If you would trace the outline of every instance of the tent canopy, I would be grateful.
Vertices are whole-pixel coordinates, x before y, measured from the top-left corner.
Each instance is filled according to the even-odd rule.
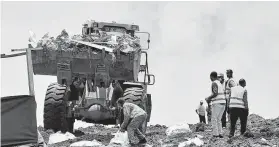
[[[36,144],[38,141],[36,113],[36,103],[35,98],[34,96],[24,95],[17,95],[19,96],[15,96],[1,97],[1,146],[12,146],[26,144]]]

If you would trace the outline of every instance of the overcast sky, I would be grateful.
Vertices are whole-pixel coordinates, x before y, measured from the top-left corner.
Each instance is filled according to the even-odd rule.
[[[27,47],[30,29],[40,38],[47,32],[52,36],[57,36],[63,28],[72,34],[81,33],[82,23],[89,19],[100,21],[115,21],[121,23],[134,23],[140,26],[141,31],[147,31],[151,33],[151,47],[149,53],[149,69],[156,77],[156,82],[154,86],[150,86],[148,90],[152,95],[153,105],[151,123],[157,123],[169,125],[182,122],[195,123],[199,120],[195,112],[200,100],[210,95],[210,83],[209,75],[212,70],[225,73],[226,69],[231,68],[234,72],[235,79],[245,78],[247,83],[249,105],[251,113],[255,113],[267,118],[278,117],[279,109],[278,105],[279,101],[277,92],[279,88],[279,42],[279,8],[279,2],[2,2],[1,15],[1,42],[1,53],[10,53],[10,49]],[[28,94],[28,88],[25,56],[1,60],[1,96],[24,94]],[[44,97],[48,84],[56,81],[56,77],[44,76],[35,76],[35,91],[38,108],[37,112],[38,124],[43,124],[43,109]]]

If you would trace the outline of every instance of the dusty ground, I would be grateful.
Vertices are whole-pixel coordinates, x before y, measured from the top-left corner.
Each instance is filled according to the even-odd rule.
[[[165,132],[167,128],[166,126],[157,125],[153,126],[149,126],[146,134],[149,145],[153,145],[153,147],[167,146],[174,147],[178,147],[179,143],[186,141],[189,138],[193,138],[199,135],[204,136],[201,140],[205,141],[203,146],[208,147],[216,147],[220,146],[229,147],[262,147],[264,146],[279,147],[279,117],[275,119],[267,119],[267,120],[257,115],[253,114],[249,116],[248,127],[249,128],[246,134],[246,137],[238,135],[240,126],[237,126],[236,136],[230,139],[228,138],[229,130],[224,128],[224,138],[220,139],[216,139],[212,138],[211,132],[212,130],[211,126],[207,125],[195,124],[190,126],[192,133],[188,134],[182,134],[178,135],[173,138],[167,137]],[[90,126],[92,127],[78,129],[74,135],[78,138],[66,141],[51,145],[48,147],[57,147],[68,146],[73,143],[78,141],[85,140],[91,141],[95,139],[105,145],[108,145],[110,141],[113,137],[112,133],[114,133],[119,129],[115,128],[108,128],[101,126]],[[39,127],[39,130],[47,143],[49,135],[54,132],[48,130],[43,132],[43,128]],[[194,144],[190,146],[195,146]],[[229,126],[229,124],[226,125]]]

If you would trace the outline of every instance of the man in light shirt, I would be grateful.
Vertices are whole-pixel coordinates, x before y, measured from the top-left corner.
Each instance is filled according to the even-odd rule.
[[[199,116],[200,123],[205,123],[206,125],[205,112],[206,114],[205,110],[206,112],[205,107],[203,104],[203,101],[200,101],[200,104],[196,110],[196,112]]]
[[[210,75],[210,80],[211,78],[212,83],[211,87],[212,93],[210,96],[205,99],[208,103],[212,103],[212,119],[211,123],[213,128],[213,137],[219,138],[223,138],[222,131],[222,125],[221,121],[223,113],[225,109],[226,102],[223,88],[218,78],[217,72],[213,71]]]
[[[211,103],[207,103],[206,112],[207,112],[207,116],[208,124],[211,124],[211,120],[212,110]]]
[[[139,140],[138,144],[143,144],[147,142],[142,130],[142,126],[145,121],[147,118],[147,113],[142,109],[138,106],[132,103],[125,102],[125,100],[121,99],[120,98],[117,102],[118,106],[122,108],[123,108],[124,118],[124,120],[122,124],[121,123],[120,131],[123,132],[126,130],[127,130],[130,143],[132,146],[137,144],[136,142],[136,138],[140,139]]]

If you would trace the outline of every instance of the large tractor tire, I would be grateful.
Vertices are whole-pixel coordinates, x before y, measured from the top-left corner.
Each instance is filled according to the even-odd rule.
[[[51,129],[55,132],[59,131],[64,132],[69,131],[67,127],[71,124],[68,124],[66,116],[67,112],[67,105],[66,101],[67,101],[66,97],[67,87],[65,86],[63,86],[57,83],[53,83],[48,86],[45,98],[44,107],[44,127],[47,131],[47,129]]]

